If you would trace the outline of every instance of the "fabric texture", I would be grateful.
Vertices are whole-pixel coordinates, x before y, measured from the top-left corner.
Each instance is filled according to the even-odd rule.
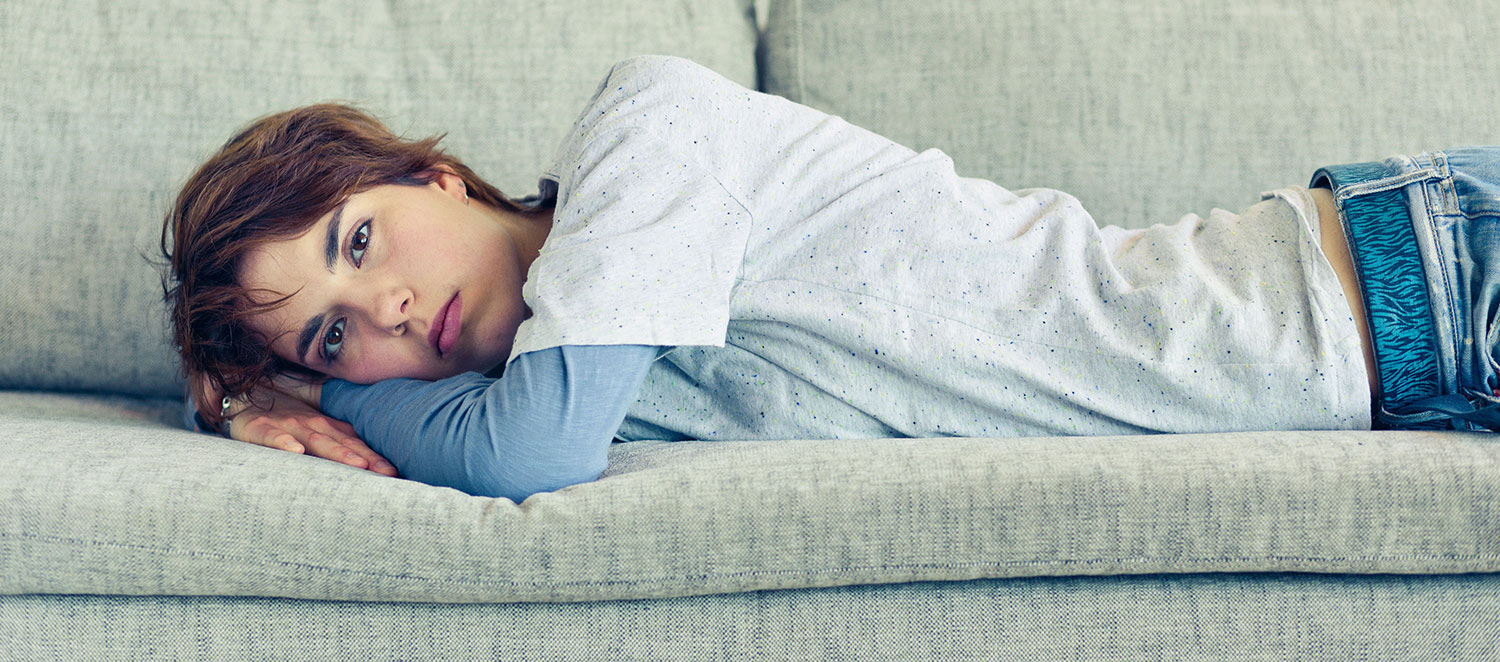
[[[464,0],[436,3],[376,3],[342,0],[312,3],[206,2],[199,0],[127,0],[118,2],[1,3],[0,84],[0,223],[12,248],[0,265],[0,388],[102,391],[159,396],[182,392],[176,359],[169,347],[156,260],[162,220],[192,170],[241,128],[258,116],[320,101],[348,101],[368,109],[409,139],[446,133],[443,146],[510,196],[530,195],[568,125],[610,64],[634,53],[672,53],[700,59],[746,85],[756,85],[754,54],[757,37],[749,0],[668,0],[643,7],[611,0],[576,0],[564,3]]]
[[[654,364],[619,433],[621,439],[715,440],[1104,435],[1294,429],[1369,429],[1370,402],[1359,335],[1339,282],[1318,244],[1316,206],[1300,186],[1278,190],[1240,215],[1222,211],[1143,229],[1100,227],[1074,196],[1051,189],[1006,190],[999,182],[959,177],[941,149],[917,152],[821,111],[749,90],[687,59],[645,55],[617,63],[559,150],[556,221],[526,279],[522,294],[535,315],[520,324],[511,355],[568,343],[680,345]]]
[[[0,594],[208,595],[437,603],[608,601],[831,586],[1038,576],[1229,572],[1375,573],[1500,573],[1500,448],[1489,434],[1454,432],[1296,432],[1053,438],[621,443],[610,447],[609,468],[598,481],[533,496],[520,504],[386,477],[338,463],[175,429],[179,401],[137,404],[63,395],[7,394],[0,398],[0,451],[10,466],[0,481]]]
[[[1077,577],[937,582],[756,592],[668,599],[559,604],[472,604],[368,603],[221,597],[0,596],[0,650],[19,660],[117,661],[124,659],[179,660],[479,659],[494,660],[1020,660],[1097,661],[1230,660],[1241,662],[1490,660],[1500,656],[1493,629],[1500,620],[1500,575],[1380,576],[1257,573],[1126,577]]]
[[[1478,63],[1500,61],[1500,24],[1486,0],[1301,0],[1126,2],[1107,0],[976,2],[969,0],[777,0],[767,6],[763,89],[840,116],[918,150],[936,146],[948,152],[962,175],[990,179],[1011,187],[1052,187],[1076,195],[1101,224],[1137,228],[1216,208],[1239,210],[1253,203],[1255,193],[1307,181],[1311,168],[1457,145],[1495,143],[1500,133],[1500,113],[1488,112],[1500,95],[1500,78]]]
[[[616,69],[642,70],[670,60],[696,68],[690,61],[656,56],[629,58],[610,69],[559,149],[557,159],[542,175],[557,184],[552,228],[526,276],[521,295],[533,314],[517,328],[508,363],[523,353],[563,345],[723,345],[732,288],[736,285],[752,218],[749,212],[701,161],[701,154],[685,150],[678,143],[691,129],[685,124],[664,134],[663,127],[643,128],[607,101],[636,93],[611,87],[632,83],[615,77]],[[682,79],[676,89],[684,96],[718,91],[700,88],[701,77]],[[713,122],[703,104],[682,109],[681,115]],[[702,149],[733,149],[729,144],[712,144],[705,137]]]

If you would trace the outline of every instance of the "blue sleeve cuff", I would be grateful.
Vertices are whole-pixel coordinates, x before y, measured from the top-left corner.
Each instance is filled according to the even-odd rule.
[[[218,429],[208,423],[200,414],[192,394],[188,392],[184,399],[184,408],[183,421],[185,429],[201,433],[222,436]]]

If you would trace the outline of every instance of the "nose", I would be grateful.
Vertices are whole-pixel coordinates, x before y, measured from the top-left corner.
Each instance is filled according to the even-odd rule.
[[[385,287],[376,293],[370,306],[371,322],[379,331],[393,335],[400,335],[406,331],[410,317],[408,310],[412,295],[409,289],[398,287]]]

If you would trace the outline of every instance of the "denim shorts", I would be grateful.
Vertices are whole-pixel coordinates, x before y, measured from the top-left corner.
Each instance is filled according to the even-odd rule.
[[[1309,186],[1332,189],[1363,294],[1379,377],[1379,390],[1372,404],[1373,429],[1425,429],[1500,430],[1500,367],[1496,355],[1500,332],[1500,147],[1469,147],[1320,168]]]

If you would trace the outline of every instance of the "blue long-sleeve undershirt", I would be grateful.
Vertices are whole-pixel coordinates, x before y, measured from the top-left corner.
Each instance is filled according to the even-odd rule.
[[[327,415],[351,422],[362,440],[396,466],[403,478],[457,489],[473,495],[506,497],[519,502],[534,493],[551,491],[596,479],[607,466],[607,450],[637,394],[651,363],[669,347],[638,345],[584,345],[559,347],[522,354],[509,365],[500,379],[492,379],[472,372],[436,381],[393,379],[366,385],[331,379],[322,386],[321,408]]]
[[[349,422],[371,448],[394,464],[403,477],[435,485],[453,487],[474,495],[508,497],[518,502],[532,494],[596,479],[607,465],[607,449],[635,398],[649,365],[670,347],[637,345],[579,346],[557,347],[519,355],[499,380],[469,373],[433,382],[405,379],[389,380],[366,386],[332,379],[324,384],[321,405],[325,414]],[[183,423],[188,429],[211,433],[194,415],[197,407],[189,395]]]

